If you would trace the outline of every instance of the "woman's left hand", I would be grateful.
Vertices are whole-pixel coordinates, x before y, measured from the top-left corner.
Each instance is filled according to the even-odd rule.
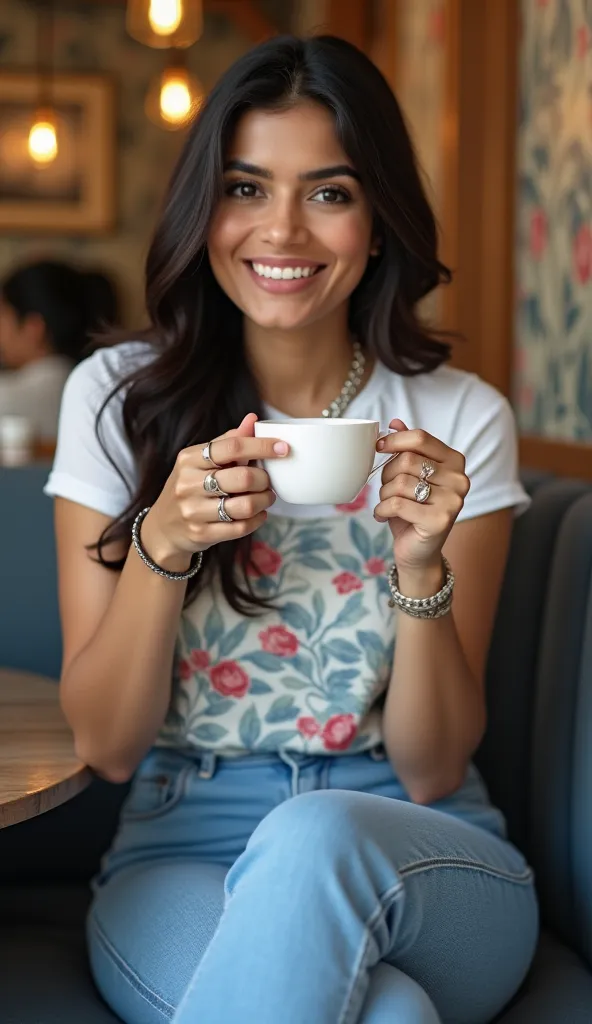
[[[395,432],[378,442],[377,449],[382,455],[396,455],[383,468],[379,503],[373,512],[378,522],[388,522],[394,539],[394,556],[399,572],[414,572],[441,565],[442,548],[461,510],[471,484],[465,473],[465,457],[423,430],[409,430],[401,420],[395,419],[389,425]],[[433,467],[433,472],[426,481],[431,489],[426,502],[419,502],[415,496],[415,489],[420,481],[424,464]]]

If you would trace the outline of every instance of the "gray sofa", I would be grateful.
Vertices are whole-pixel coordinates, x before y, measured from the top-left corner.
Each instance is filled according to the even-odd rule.
[[[512,837],[536,868],[544,925],[534,965],[522,990],[500,1018],[501,1024],[592,1024],[592,494],[579,482],[550,480],[530,475],[526,481],[534,496],[532,508],[517,522],[489,659],[488,676],[489,728],[477,759],[494,799],[506,813]],[[86,965],[83,925],[88,898],[88,880],[111,836],[125,789],[96,780],[84,794],[40,818],[0,831],[0,1024],[114,1024],[117,1020],[95,992]],[[0,663],[57,675],[60,656],[50,502],[40,495],[44,469],[0,470]]]

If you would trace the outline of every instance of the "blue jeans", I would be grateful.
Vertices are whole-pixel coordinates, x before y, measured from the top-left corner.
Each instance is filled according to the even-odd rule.
[[[490,804],[478,774],[472,767],[461,790],[429,808],[412,804],[381,751],[350,756],[264,755],[225,761],[214,756],[153,750],[141,766],[124,809],[118,833],[97,880],[88,926],[91,967],[100,992],[127,1024],[350,1024],[483,1024],[492,1020],[521,985],[536,946],[538,922],[532,875],[521,854],[505,840],[503,818]]]

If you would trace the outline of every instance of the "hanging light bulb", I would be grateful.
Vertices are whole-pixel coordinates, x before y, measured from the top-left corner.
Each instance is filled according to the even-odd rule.
[[[146,113],[154,123],[169,130],[178,130],[187,126],[199,109],[203,101],[203,88],[197,78],[188,71],[177,55],[173,60],[152,83],[146,99]]]
[[[35,119],[28,136],[28,151],[31,158],[36,164],[43,166],[53,162],[58,154],[58,141],[56,128],[49,111],[40,111]]]
[[[203,32],[203,19],[202,0],[128,0],[126,15],[127,32],[140,43],[156,48],[185,48],[196,42]]]

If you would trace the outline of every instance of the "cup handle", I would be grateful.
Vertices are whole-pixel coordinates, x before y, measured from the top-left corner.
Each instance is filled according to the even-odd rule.
[[[395,453],[390,455],[372,469],[368,477],[367,484],[377,472],[382,469],[390,462],[397,458],[400,453]],[[391,431],[387,430],[378,436],[377,441],[385,438],[390,435]]]

